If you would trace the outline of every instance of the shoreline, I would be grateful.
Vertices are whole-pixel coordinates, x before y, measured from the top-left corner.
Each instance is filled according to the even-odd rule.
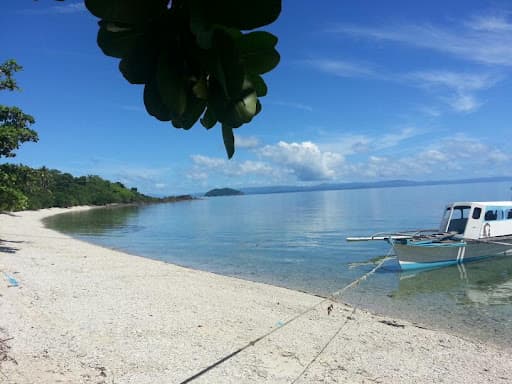
[[[0,377],[8,383],[52,383],[59,382],[86,383],[180,383],[237,350],[244,350],[202,375],[193,382],[240,383],[289,383],[299,377],[298,383],[321,382],[388,382],[411,383],[444,381],[454,383],[475,382],[504,383],[510,380],[512,369],[512,350],[421,327],[408,322],[374,314],[337,302],[331,314],[326,314],[329,303],[324,298],[288,289],[187,268],[90,244],[44,227],[40,220],[54,214],[87,209],[91,207],[76,207],[69,209],[56,208],[0,215],[0,342],[0,358],[5,348],[7,358],[0,362]],[[333,336],[334,339],[301,376],[301,374]],[[281,326],[313,306],[313,310],[286,325]],[[249,343],[272,331],[269,336],[248,347]],[[8,276],[14,278],[19,286],[9,286]]]

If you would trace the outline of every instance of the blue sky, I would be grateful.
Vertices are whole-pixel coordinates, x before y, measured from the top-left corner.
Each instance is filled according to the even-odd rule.
[[[2,56],[0,61],[14,57],[25,69],[16,77],[24,91],[17,93],[0,92],[0,104],[16,105],[35,117],[40,140],[38,144],[24,144],[14,161],[36,167],[45,166],[78,175],[95,174],[133,186],[146,193],[173,194],[198,192],[217,187],[241,187],[275,185],[305,185],[329,182],[369,181],[396,179],[424,180],[512,175],[512,156],[510,151],[512,111],[512,7],[509,2],[489,1],[321,1],[284,0],[281,17],[267,29],[279,37],[280,65],[265,77],[270,93],[262,99],[263,111],[252,123],[235,131],[237,148],[234,158],[227,161],[219,126],[209,131],[198,125],[188,131],[178,130],[147,115],[142,104],[142,87],[128,84],[117,69],[118,61],[102,54],[96,44],[97,21],[78,1],[22,0],[2,0],[0,16]]]

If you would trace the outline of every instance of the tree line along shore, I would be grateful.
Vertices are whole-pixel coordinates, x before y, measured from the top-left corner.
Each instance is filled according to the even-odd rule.
[[[8,164],[0,164],[0,211],[17,211],[27,209],[34,210],[53,207],[69,207],[83,205],[131,204],[134,203],[139,204],[169,202],[194,199],[191,195],[185,195],[161,197],[153,197],[138,192],[137,188],[128,188],[120,182],[111,182],[96,175],[92,175],[76,177],[68,173],[64,173],[58,170],[43,167],[36,169],[24,165]],[[8,189],[8,193],[2,192]]]

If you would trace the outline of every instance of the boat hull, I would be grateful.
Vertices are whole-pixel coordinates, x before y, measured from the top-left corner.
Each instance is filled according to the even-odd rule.
[[[496,242],[486,241],[487,242],[469,240],[444,242],[424,241],[400,240],[391,240],[390,242],[395,250],[401,269],[405,270],[446,266],[468,262],[490,257],[508,255],[512,255],[512,240]]]

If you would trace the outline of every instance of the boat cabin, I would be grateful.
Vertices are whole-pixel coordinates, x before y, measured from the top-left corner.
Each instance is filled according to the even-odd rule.
[[[465,238],[476,239],[498,236],[512,235],[512,201],[493,201],[491,202],[458,202],[447,205],[440,226],[440,232],[456,232]]]

